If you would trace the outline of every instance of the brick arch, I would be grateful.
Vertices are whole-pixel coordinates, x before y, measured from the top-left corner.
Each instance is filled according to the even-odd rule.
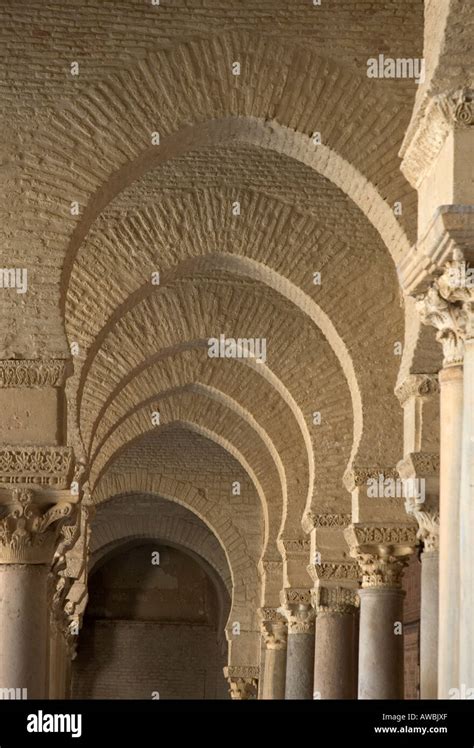
[[[256,611],[259,603],[261,584],[255,560],[246,554],[242,549],[248,547],[235,525],[229,522],[227,516],[209,516],[206,510],[206,497],[192,484],[184,480],[172,481],[164,476],[141,469],[118,473],[107,473],[92,494],[93,503],[100,504],[112,500],[115,496],[140,494],[155,495],[180,505],[199,518],[218,541],[225,555],[232,582],[232,604],[229,619],[242,621],[247,631],[258,631],[258,623]]]
[[[257,35],[228,32],[219,37],[181,45],[170,51],[150,54],[134,66],[101,82],[54,112],[41,132],[36,128],[26,149],[25,180],[36,182],[26,201],[24,215],[35,217],[37,233],[59,251],[53,258],[58,271],[65,245],[69,245],[61,283],[63,301],[74,256],[94,219],[114,195],[159,161],[206,144],[241,141],[276,150],[303,161],[338,184],[364,212],[377,229],[395,259],[410,248],[403,226],[404,217],[399,224],[389,206],[401,197],[413,202],[415,195],[398,170],[394,144],[404,128],[407,111],[400,98],[329,60],[289,46],[277,58],[270,44]],[[243,51],[248,66],[260,74],[235,82],[230,75],[228,88],[220,85],[214,71],[228,68],[229,61]],[[66,350],[61,321],[56,315],[49,332],[49,351]],[[68,213],[70,201],[75,198],[86,207],[76,226]],[[163,137],[159,150],[146,148],[158,121]],[[32,340],[39,346],[43,335],[32,311]],[[318,127],[325,133],[323,145],[315,149],[310,134]],[[39,210],[44,194],[49,194],[53,210],[46,215]],[[50,316],[57,314],[57,298],[50,294]],[[75,176],[75,195],[71,195],[71,170]],[[51,292],[56,281],[56,270],[51,269]],[[41,154],[41,175],[37,170],[37,154]],[[380,177],[380,163],[388,164]],[[295,107],[295,91],[299,98]]]

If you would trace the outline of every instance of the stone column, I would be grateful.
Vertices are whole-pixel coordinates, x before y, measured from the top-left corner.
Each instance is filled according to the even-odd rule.
[[[413,374],[408,376],[402,385],[395,390],[404,410],[404,459],[398,463],[397,468],[403,483],[406,510],[418,523],[418,539],[423,543],[421,582],[420,649],[420,699],[436,699],[438,692],[438,632],[439,586],[438,582],[439,564],[439,420],[439,384],[437,374]]]
[[[256,699],[257,695],[258,686],[259,670],[259,666],[241,666],[228,666],[224,668],[224,674],[229,684],[229,693],[232,700],[251,700]]]
[[[61,522],[72,513],[72,505],[66,502],[57,503],[45,511],[38,503],[32,490],[24,488],[14,488],[8,500],[3,491],[3,516],[0,520],[0,630],[2,634],[2,645],[0,649],[0,688],[26,689],[28,698],[48,698],[48,639],[49,635],[48,614],[48,575]]]
[[[416,527],[374,526],[354,524],[345,533],[351,548],[351,553],[357,558],[362,570],[362,588],[359,592],[360,600],[359,645],[359,676],[358,699],[403,699],[404,689],[403,616],[403,601],[404,593],[401,587],[401,581],[403,568],[416,543]]]
[[[311,603],[311,594],[309,589],[286,588],[282,594],[282,605],[288,624],[287,662],[286,667],[285,698],[291,700],[303,699],[308,700],[313,698],[314,647],[315,621],[315,612]]]
[[[314,682],[314,698],[327,699],[357,699],[357,620],[359,599],[356,591],[340,587],[336,588],[319,587],[315,592],[314,605],[316,612],[316,628]]]
[[[461,574],[469,560],[474,537],[474,526],[471,535],[470,518],[472,499],[469,477],[466,473],[469,458],[464,447],[465,486],[462,492],[463,454],[463,441],[470,443],[469,429],[466,425],[466,419],[472,418],[472,414],[465,414],[464,391],[472,387],[471,383],[465,383],[463,373],[464,341],[472,312],[472,289],[456,287],[456,278],[463,265],[459,252],[454,250],[454,260],[446,264],[446,271],[417,302],[422,321],[438,328],[437,339],[443,344],[443,369],[439,372],[440,392],[440,513],[439,562],[439,597],[438,694],[440,698],[449,698],[455,689],[461,689],[460,667],[461,629],[464,642],[471,636],[473,610],[467,602],[472,595],[468,585],[461,585]],[[468,646],[463,648],[463,662],[474,657]],[[463,626],[460,619],[461,603],[461,586],[467,595],[463,602]],[[461,492],[465,498],[461,515]]]
[[[262,634],[265,646],[265,652],[263,682],[263,692],[261,698],[265,700],[285,699],[286,662],[287,654],[287,624],[285,618],[275,609],[263,608],[260,613],[262,617]]]

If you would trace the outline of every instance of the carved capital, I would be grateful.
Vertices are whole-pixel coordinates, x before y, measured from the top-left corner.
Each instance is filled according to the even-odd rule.
[[[62,524],[70,517],[74,510],[74,505],[66,502],[59,502],[48,508],[39,505],[35,500],[33,491],[25,488],[14,488],[11,493],[11,500],[9,504],[2,507],[3,514],[0,520],[0,563],[48,563],[52,561]]]
[[[466,275],[466,265],[463,258],[463,253],[458,249],[453,252],[453,259],[446,263],[445,271],[431,286],[426,293],[419,296],[416,303],[422,323],[434,326],[438,330],[436,337],[443,347],[444,367],[463,365],[465,339],[474,337],[474,281],[471,285],[470,276]]]
[[[407,376],[403,383],[395,389],[395,393],[402,406],[412,397],[428,397],[439,393],[439,383],[437,375],[421,374],[412,374]]]
[[[66,360],[58,359],[51,359],[47,360],[43,359],[10,359],[6,360],[0,360],[0,387],[10,387],[14,388],[27,387],[59,387],[64,384],[69,372]]]
[[[255,699],[257,695],[257,690],[259,674],[259,670],[258,666],[244,666],[228,666],[224,668],[224,675],[229,683],[229,692],[232,699],[237,700],[244,700]]]
[[[341,587],[334,587],[318,586],[313,592],[313,604],[317,615],[324,614],[337,614],[341,615],[354,613],[359,605],[360,600],[356,589],[352,589]]]
[[[362,571],[362,587],[379,587],[400,588],[403,569],[407,562],[408,557],[412,554],[417,543],[417,530],[415,525],[389,525],[353,524],[345,532],[346,539],[351,550],[351,556],[356,558]]]
[[[282,610],[288,623],[288,633],[294,634],[307,633],[314,632],[315,612],[312,606],[312,597],[310,589],[290,588],[286,588],[281,592]]]
[[[423,543],[425,552],[431,552],[439,550],[440,517],[438,508],[432,504],[435,502],[428,502],[421,504],[412,498],[406,500],[405,506],[407,513],[414,517],[418,524],[417,538]]]
[[[279,614],[279,620],[263,620],[261,623],[261,629],[266,648],[270,650],[284,650],[287,645],[287,623],[283,615]]]

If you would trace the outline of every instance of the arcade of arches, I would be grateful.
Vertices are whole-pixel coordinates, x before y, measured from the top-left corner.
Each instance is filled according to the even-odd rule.
[[[227,4],[217,0],[26,0],[1,3],[2,134],[0,340],[0,689],[26,688],[29,698],[135,698],[334,699],[463,698],[474,685],[474,284],[469,264],[474,262],[474,69],[472,0],[321,0],[241,0]],[[368,77],[368,60],[425,61],[422,77]]]

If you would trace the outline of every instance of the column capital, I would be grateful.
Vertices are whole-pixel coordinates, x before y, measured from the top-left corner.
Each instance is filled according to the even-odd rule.
[[[282,650],[286,649],[287,643],[287,622],[284,616],[278,613],[279,617],[277,620],[270,620],[266,619],[261,621],[261,630],[266,649],[275,650]]]
[[[229,691],[230,695],[233,700],[247,700],[256,698],[259,674],[259,666],[241,665],[239,666],[228,666],[224,667],[224,675],[229,684]]]
[[[282,611],[286,618],[288,623],[288,633],[294,634],[309,633],[314,632],[315,612],[312,603],[311,589],[303,588],[285,588],[281,593]]]
[[[417,298],[416,304],[422,323],[434,326],[437,330],[436,337],[443,347],[444,367],[458,366],[463,364],[465,339],[474,337],[474,277],[464,260],[464,256],[461,250],[455,248],[451,260],[446,263],[443,274],[435,280],[428,290]]]
[[[401,588],[401,582],[403,570],[417,543],[417,531],[415,525],[404,525],[384,523],[384,525],[374,524],[352,524],[345,532],[346,539],[351,550],[351,556],[356,558],[362,570],[362,588]]]
[[[72,516],[75,509],[74,504],[64,501],[60,501],[50,506],[41,505],[36,501],[34,492],[27,488],[14,488],[11,492],[11,499],[7,506],[3,505],[3,515],[0,521],[0,563],[8,564],[41,563],[50,563],[53,558],[62,526],[66,520]]]

